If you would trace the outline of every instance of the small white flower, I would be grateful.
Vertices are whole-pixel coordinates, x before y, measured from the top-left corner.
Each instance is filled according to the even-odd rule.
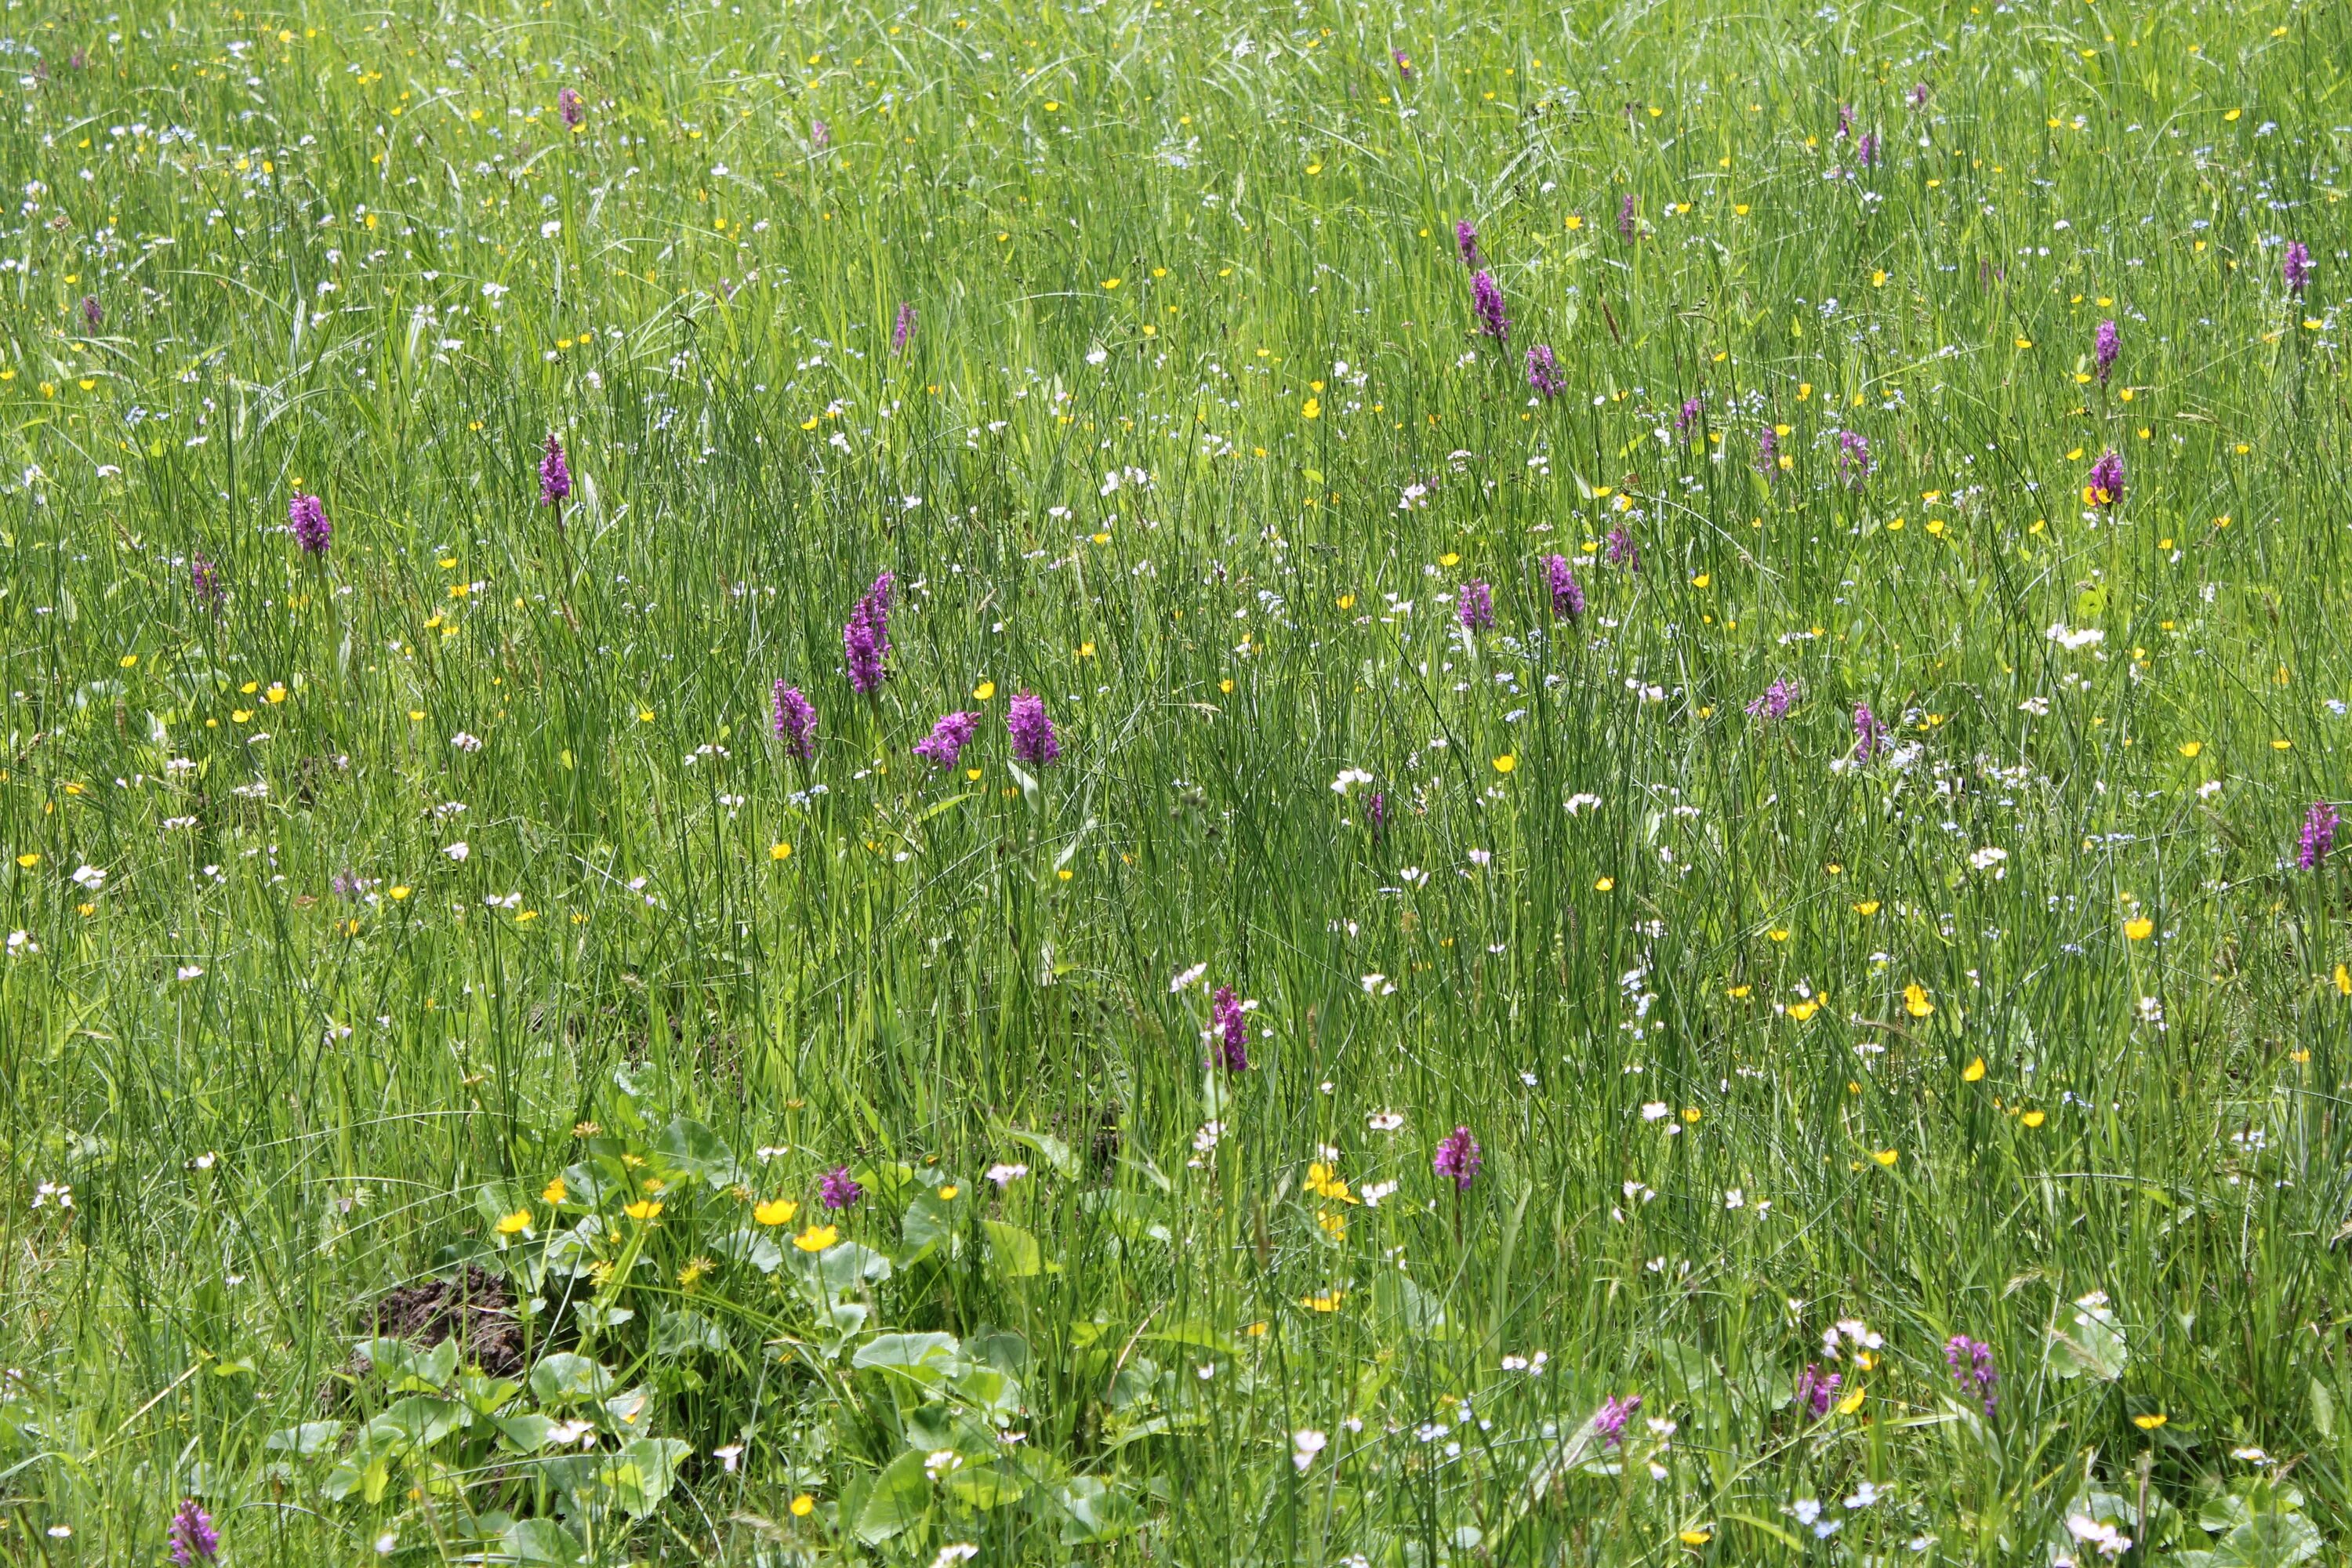
[[[1366,1206],[1377,1208],[1382,1201],[1398,1190],[1398,1184],[1394,1181],[1366,1183],[1360,1190],[1360,1195]]]
[[[711,1455],[722,1462],[725,1473],[732,1474],[737,1472],[745,1447],[740,1442],[715,1448]]]
[[[84,863],[71,876],[71,881],[92,892],[101,889],[107,875],[106,870]]]
[[[955,1568],[956,1564],[968,1562],[978,1554],[979,1549],[974,1543],[956,1542],[942,1547],[932,1560],[931,1568]]]
[[[453,861],[461,863],[466,860],[469,853],[469,847],[466,841],[455,841],[444,848],[443,853]]]
[[[1972,852],[1969,858],[1971,867],[1980,871],[1999,867],[2009,858],[2009,851],[1996,847],[1983,847]]]
[[[1310,1428],[1303,1428],[1294,1434],[1292,1460],[1297,1469],[1302,1473],[1310,1467],[1316,1458],[1328,1445],[1328,1436],[1321,1431]]]
[[[540,231],[543,238],[551,238],[561,232],[562,226],[561,220],[551,219],[541,224]]]
[[[925,1470],[934,1479],[961,1467],[963,1460],[961,1456],[953,1449],[944,1448],[929,1452],[924,1460]]]
[[[1029,1168],[1024,1163],[998,1163],[991,1166],[984,1173],[985,1179],[994,1184],[1002,1190],[1009,1186],[1012,1182],[1029,1174]]]
[[[1383,1110],[1370,1114],[1367,1119],[1367,1126],[1374,1131],[1392,1132],[1401,1129],[1404,1124],[1405,1119],[1402,1114],[1392,1110]]]
[[[20,929],[11,931],[6,939],[6,952],[11,957],[37,953],[40,951],[39,946],[27,931]]]
[[[1194,964],[1172,976],[1169,988],[1170,994],[1174,994],[1184,991],[1201,981],[1206,973],[1207,965],[1203,963]]]
[[[1389,981],[1384,974],[1374,973],[1362,976],[1360,983],[1367,994],[1385,995],[1393,994],[1396,988],[1393,983]]]
[[[450,744],[457,749],[470,753],[478,752],[483,744],[482,739],[465,731],[461,731],[451,736]]]
[[[1670,1114],[1670,1109],[1664,1101],[1645,1102],[1641,1108],[1640,1113],[1644,1122],[1654,1122],[1664,1119]]]
[[[1601,804],[1601,797],[1595,795],[1580,793],[1570,796],[1564,805],[1569,815],[1576,816],[1586,810],[1598,808]]]
[[[377,1555],[388,1557],[396,1551],[398,1544],[398,1536],[395,1531],[386,1531],[378,1536],[373,1544]]]
[[[2076,1514],[2069,1517],[2066,1522],[2067,1529],[2075,1539],[2094,1547],[2104,1556],[2117,1557],[2132,1546],[2132,1539],[2123,1535],[2113,1526],[2092,1519],[2085,1515]]]
[[[183,982],[187,982],[201,977],[205,972],[201,966],[193,964],[180,965],[176,971],[177,979]]]

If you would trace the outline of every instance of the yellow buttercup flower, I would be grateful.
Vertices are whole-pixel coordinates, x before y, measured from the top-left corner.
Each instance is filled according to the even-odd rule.
[[[551,1205],[559,1205],[566,1200],[568,1194],[567,1184],[561,1175],[551,1181],[542,1190],[540,1200]]]
[[[1874,1152],[1872,1158],[1883,1167],[1893,1167],[1899,1160],[1899,1151],[1892,1149]]]
[[[2127,921],[2125,927],[2126,937],[2134,942],[2146,940],[2152,934],[2154,928],[2153,921],[2146,917],[2139,917]]]
[[[503,1215],[497,1223],[497,1232],[503,1236],[511,1236],[519,1234],[529,1228],[531,1219],[530,1211],[526,1207]]]
[[[1906,985],[1904,995],[1904,1004],[1906,1012],[1913,1017],[1923,1019],[1933,1014],[1936,1005],[1929,1000],[1927,991],[1916,981]]]
[[[1964,1068],[1962,1076],[1965,1082],[1973,1083],[1979,1081],[1984,1078],[1986,1071],[1986,1065],[1982,1058],[1979,1055]]]
[[[641,1199],[625,1205],[624,1212],[630,1217],[642,1221],[649,1221],[660,1215],[664,1205],[658,1201],[648,1199]]]
[[[837,1227],[831,1225],[813,1225],[793,1237],[793,1246],[803,1252],[819,1253],[834,1246],[838,1238]]]
[[[794,1200],[777,1198],[757,1204],[753,1210],[753,1218],[761,1226],[773,1227],[788,1224],[796,1216],[798,1205]]]

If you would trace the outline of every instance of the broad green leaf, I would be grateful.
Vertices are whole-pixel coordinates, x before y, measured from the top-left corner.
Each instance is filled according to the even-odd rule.
[[[584,1553],[571,1533],[552,1519],[536,1518],[518,1521],[508,1526],[500,1540],[506,1556],[517,1564],[551,1565],[555,1568],[577,1568],[587,1561]]]
[[[923,1518],[930,1503],[930,1483],[922,1454],[910,1450],[899,1454],[878,1474],[855,1524],[857,1536],[870,1544],[877,1544],[908,1530]]]
[[[740,1227],[712,1242],[710,1250],[723,1258],[749,1265],[766,1274],[773,1274],[783,1260],[782,1247],[767,1227],[747,1226]]]
[[[2053,1374],[2063,1379],[2090,1378],[2111,1383],[2121,1377],[2127,1360],[2126,1341],[2119,1324],[2103,1297],[2095,1294],[2079,1300],[2062,1323],[2049,1332],[2049,1363]]]
[[[731,1150],[711,1129],[691,1119],[679,1118],[672,1121],[655,1140],[654,1148],[668,1163],[686,1173],[700,1177],[711,1189],[718,1190],[742,1181],[742,1172]]]
[[[1066,1512],[1059,1537],[1065,1545],[1097,1543],[1116,1540],[1134,1531],[1141,1521],[1140,1513],[1131,1499],[1094,1477],[1073,1477],[1055,1497]]]
[[[1035,1237],[1026,1229],[1003,1222],[991,1219],[983,1221],[991,1260],[1001,1277],[1008,1279],[1030,1278],[1044,1272],[1040,1247]]]
[[[630,1441],[607,1461],[600,1478],[612,1503],[633,1519],[643,1520],[654,1510],[673,1488],[677,1466],[693,1451],[691,1446],[676,1438],[640,1438]]]
[[[461,1402],[413,1394],[400,1399],[373,1419],[367,1428],[371,1442],[384,1442],[396,1438],[401,1445],[420,1448],[428,1448],[454,1431],[471,1424],[472,1411]]]
[[[1020,1477],[990,1464],[964,1467],[950,1473],[946,1481],[946,1490],[959,1501],[976,1510],[991,1510],[1017,1501],[1026,1493],[1026,1486]]]
[[[537,1453],[547,1445],[555,1425],[552,1418],[536,1412],[509,1416],[492,1416],[491,1421],[505,1441],[518,1452],[528,1454]]]
[[[851,1360],[854,1367],[861,1369],[881,1368],[910,1372],[919,1370],[933,1378],[946,1373],[958,1358],[959,1344],[954,1336],[943,1332],[883,1333],[859,1348]]]
[[[530,1373],[529,1383],[531,1392],[543,1405],[559,1406],[604,1397],[613,1388],[614,1378],[603,1366],[589,1358],[572,1352],[558,1352],[543,1358]]]
[[[302,1424],[272,1433],[266,1438],[265,1448],[269,1451],[289,1452],[300,1457],[308,1457],[339,1441],[346,1425],[341,1420],[325,1420]]]

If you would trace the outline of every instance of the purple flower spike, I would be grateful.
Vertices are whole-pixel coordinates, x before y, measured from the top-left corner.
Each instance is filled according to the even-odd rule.
[[[2333,806],[2325,801],[2315,801],[2308,808],[2300,837],[2297,858],[2298,869],[2314,870],[2331,850],[2340,819]]]
[[[1495,620],[1490,584],[1482,580],[1474,579],[1463,584],[1458,595],[1456,608],[1457,617],[1463,628],[1473,632],[1492,627]]]
[[[1759,437],[1756,466],[1758,470],[1766,479],[1768,484],[1777,477],[1779,455],[1779,438],[1776,429],[1767,426]]]
[[[2111,507],[2120,502],[2125,493],[2126,479],[2123,461],[2117,452],[2109,447],[2094,465],[2088,476],[2084,493],[2084,504],[2095,507]]]
[[[103,311],[100,303],[95,295],[84,296],[80,303],[80,310],[89,330],[94,332],[100,330],[103,321]]]
[[[1248,1068],[1246,1021],[1243,1005],[1231,986],[1218,988],[1213,1001],[1213,1027],[1224,1068],[1234,1072],[1246,1071]]]
[[[219,581],[217,564],[200,552],[193,556],[190,563],[191,584],[193,591],[200,602],[212,608],[217,609],[225,600],[225,588]]]
[[[1481,333],[1494,339],[1499,347],[1507,342],[1508,322],[1504,301],[1499,287],[1488,271],[1480,268],[1474,277],[1474,311]]]
[[[1467,219],[1458,221],[1455,226],[1455,236],[1459,256],[1465,265],[1475,268],[1480,263],[1476,229]]]
[[[1683,402],[1678,412],[1676,423],[1676,432],[1678,437],[1686,441],[1699,423],[1704,408],[1703,397],[1694,396]]]
[[[836,1166],[824,1174],[820,1184],[820,1199],[826,1209],[836,1211],[847,1208],[860,1200],[865,1194],[864,1189],[852,1176],[846,1166]]]
[[[903,353],[912,338],[917,323],[917,314],[911,303],[901,301],[898,307],[893,332],[891,352],[894,355]]]
[[[1996,1387],[1999,1378],[1990,1346],[1962,1334],[1951,1337],[1945,1345],[1945,1356],[1948,1369],[1964,1394],[1979,1400],[1985,1415],[1990,1418],[1997,1411]]]
[[[1864,168],[1874,167],[1879,160],[1881,153],[1881,140],[1874,131],[1864,134],[1857,145],[1857,163]]]
[[[810,139],[814,152],[822,153],[828,148],[830,141],[830,129],[826,121],[822,119],[813,119],[811,123]]]
[[[1409,57],[1402,49],[1391,49],[1391,56],[1401,79],[1409,82],[1414,79],[1415,74],[1414,68]]]
[[[1623,196],[1619,214],[1617,226],[1622,237],[1630,242],[1637,238],[1640,232],[1636,198],[1633,193],[1627,192]]]
[[[1584,595],[1567,558],[1558,553],[1546,557],[1545,564],[1553,616],[1574,622],[1580,620],[1585,609]]]
[[[208,1512],[194,1499],[184,1500],[172,1520],[168,1530],[171,1561],[180,1568],[191,1568],[194,1564],[214,1563],[217,1556],[220,1540]]]
[[[567,128],[576,130],[584,122],[584,112],[581,96],[575,89],[568,86],[561,89],[558,96],[559,113],[562,122]]]
[[[289,508],[289,528],[299,546],[306,554],[324,555],[331,538],[332,527],[318,496],[296,492],[290,500]]]
[[[782,741],[788,753],[803,763],[813,759],[817,717],[813,705],[799,689],[778,679],[773,687],[772,717],[774,733]]]
[[[1853,132],[1855,121],[1853,110],[1851,106],[1841,104],[1838,110],[1838,123],[1836,138],[1842,140],[1850,138]]]
[[[1017,758],[1039,767],[1054,763],[1061,753],[1057,737],[1040,697],[1024,689],[1012,700],[1006,725]]]
[[[854,608],[843,629],[845,663],[853,689],[858,695],[868,695],[877,689],[885,677],[884,661],[890,649],[887,632],[887,617],[895,575],[884,571]]]
[[[2120,353],[2119,333],[2114,321],[2108,320],[2101,322],[2095,338],[2095,363],[2097,378],[2103,386],[2108,382],[2112,368]]]
[[[1608,563],[1614,565],[1621,564],[1636,573],[1640,571],[1640,557],[1639,551],[1627,529],[1621,524],[1612,528],[1605,541],[1604,558]]]
[[[1442,1141],[1433,1159],[1433,1170],[1438,1176],[1453,1180],[1458,1191],[1468,1189],[1477,1177],[1483,1163],[1482,1150],[1467,1126],[1457,1126],[1454,1132]]]
[[[1856,756],[1858,761],[1868,762],[1885,743],[1885,729],[1866,703],[1857,703],[1853,716],[1856,737]]]
[[[547,436],[540,468],[541,485],[541,505],[559,509],[572,492],[572,485],[565,450],[558,436],[551,429]]]
[[[2313,274],[2309,248],[2303,241],[2291,241],[2286,246],[2282,268],[2283,280],[2292,294],[2301,296]]]
[[[1643,1402],[1641,1395],[1621,1396],[1612,1395],[1606,1398],[1592,1420],[1593,1430],[1604,1447],[1622,1447],[1623,1431],[1630,1420],[1641,1408]]]
[[[1527,380],[1532,390],[1546,400],[1555,399],[1566,390],[1566,382],[1558,366],[1552,349],[1547,344],[1538,344],[1529,348],[1526,355]]]
[[[1858,489],[1869,479],[1874,468],[1874,462],[1868,439],[1858,432],[1848,429],[1840,433],[1838,463],[1842,479],[1849,487]]]
[[[1843,1379],[1840,1373],[1822,1373],[1817,1364],[1809,1363],[1797,1380],[1796,1399],[1816,1421],[1825,1417],[1835,1404]]]
[[[1748,716],[1771,721],[1782,719],[1790,710],[1797,694],[1795,686],[1784,678],[1775,680],[1763,693],[1750,701],[1745,708]]]
[[[982,716],[977,712],[957,710],[938,718],[929,735],[912,747],[913,752],[942,769],[954,767],[961,751],[974,736]]]

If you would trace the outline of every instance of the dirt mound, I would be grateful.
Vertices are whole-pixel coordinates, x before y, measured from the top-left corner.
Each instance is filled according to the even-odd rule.
[[[519,1377],[525,1368],[522,1336],[514,1316],[512,1293],[504,1280],[470,1263],[459,1277],[429,1279],[393,1289],[362,1310],[362,1331],[375,1337],[396,1338],[426,1348],[454,1337],[458,1344],[461,1365],[477,1366],[488,1375]]]

